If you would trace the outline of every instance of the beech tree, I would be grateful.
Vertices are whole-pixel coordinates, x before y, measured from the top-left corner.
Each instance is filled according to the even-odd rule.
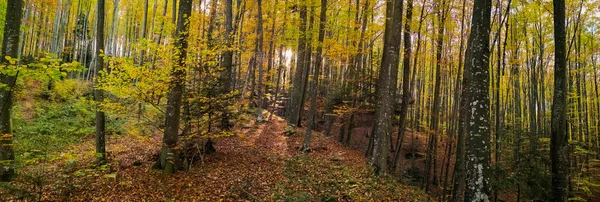
[[[104,7],[105,5],[104,0],[98,0],[97,4],[98,12],[97,22],[96,41],[96,59],[95,78],[94,99],[96,103],[96,116],[95,120],[96,128],[96,160],[99,165],[106,163],[106,142],[105,138],[106,132],[106,125],[105,114],[101,108],[100,110],[100,103],[102,103],[104,99],[104,95],[102,89],[99,89],[97,84],[100,73],[104,68],[104,61],[103,57],[104,51]]]
[[[180,114],[182,103],[182,97],[184,88],[185,76],[185,69],[187,53],[189,29],[189,22],[188,20],[191,14],[192,0],[179,0],[179,10],[176,33],[175,34],[177,40],[174,42],[177,49],[175,58],[176,62],[170,74],[171,80],[167,97],[167,104],[165,120],[165,126],[163,140],[163,144],[158,162],[156,167],[162,168],[164,173],[170,174],[176,172],[182,164],[176,147],[178,142],[180,119]]]
[[[373,155],[371,158],[371,164],[376,170],[379,175],[386,175],[388,167],[387,160],[390,142],[389,142],[392,131],[392,124],[397,81],[398,70],[400,49],[402,20],[402,12],[403,4],[402,0],[386,0],[386,16],[383,53],[381,65],[379,71],[377,94],[377,103],[375,111],[375,124],[373,130],[374,139]]]
[[[15,156],[13,146],[13,130],[11,121],[13,104],[13,93],[12,91],[18,76],[18,72],[14,75],[2,72],[4,73],[0,73],[0,83],[5,86],[0,89],[0,105],[2,108],[0,111],[0,182],[11,181],[15,176],[15,163],[14,165]],[[1,56],[0,61],[2,65],[11,65],[11,62],[7,58],[18,59],[19,42],[20,38],[19,36],[23,7],[23,0],[9,0],[6,7],[7,9],[5,17],[3,40],[2,41]]]
[[[469,61],[465,60],[469,68],[469,80],[466,84],[467,90],[463,96],[470,96],[468,107],[467,121],[462,124],[466,124],[467,137],[466,162],[466,184],[465,201],[489,201],[491,192],[490,183],[490,120],[489,111],[490,107],[489,90],[489,60],[490,52],[489,48],[491,8],[491,1],[481,0],[474,1],[471,29],[467,51]]]
[[[565,0],[553,0],[554,12],[554,37],[555,41],[554,78],[554,92],[552,110],[551,133],[551,143],[550,147],[552,166],[551,170],[552,174],[552,201],[568,201],[568,196],[569,167],[568,165],[569,159],[568,155],[569,153],[567,126],[567,104],[568,82],[567,84],[568,76],[566,49],[565,16]]]

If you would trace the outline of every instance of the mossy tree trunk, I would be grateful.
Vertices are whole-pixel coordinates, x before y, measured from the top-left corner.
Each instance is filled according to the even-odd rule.
[[[16,81],[16,75],[11,75],[0,73],[0,82],[4,85],[11,87],[9,88],[0,88],[0,115],[0,181],[11,181],[15,176],[15,172],[14,161],[15,157],[13,147],[13,139],[11,117],[11,112],[13,104],[12,95],[12,88]],[[5,57],[18,58],[19,40],[23,4],[23,0],[8,0],[7,5],[1,53],[1,57],[0,60],[2,64],[9,64],[9,61]]]
[[[180,166],[181,161],[178,155],[178,149],[177,145],[179,132],[180,120],[180,115],[182,103],[182,97],[184,88],[185,76],[185,63],[187,55],[189,25],[188,20],[191,14],[192,0],[179,0],[179,10],[176,33],[175,47],[179,50],[177,50],[175,58],[177,61],[170,74],[171,80],[167,97],[167,104],[165,120],[165,125],[162,149],[160,156],[159,162],[157,162],[164,173],[169,174],[175,173]]]
[[[490,22],[491,14],[491,1],[483,0],[475,0],[474,3],[470,37],[470,41],[467,51],[470,56],[470,60],[465,60],[470,69],[470,76],[465,96],[469,97],[467,119],[468,121],[464,122],[467,134],[466,163],[466,186],[465,201],[489,201],[490,199],[490,146],[490,124],[489,71],[489,57],[490,53],[489,40],[491,26]]]

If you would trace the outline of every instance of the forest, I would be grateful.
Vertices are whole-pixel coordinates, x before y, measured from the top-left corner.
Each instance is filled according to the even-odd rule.
[[[600,77],[600,0],[0,0],[0,201],[478,201],[600,201]]]

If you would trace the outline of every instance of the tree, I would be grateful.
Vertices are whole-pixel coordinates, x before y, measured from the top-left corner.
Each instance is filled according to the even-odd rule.
[[[428,144],[428,148],[425,175],[425,191],[429,191],[429,184],[430,178],[433,178],[433,183],[437,185],[437,171],[436,173],[437,165],[437,160],[438,130],[439,123],[440,119],[439,116],[441,97],[440,95],[442,79],[441,78],[441,66],[443,65],[442,56],[444,37],[446,14],[445,6],[446,2],[445,0],[437,5],[437,10],[436,14],[439,21],[437,37],[436,42],[436,51],[435,84],[433,106],[431,118],[430,128],[429,128],[432,133]],[[432,173],[430,168],[434,171]]]
[[[297,55],[295,73],[294,71],[293,85],[290,96],[290,103],[288,107],[288,111],[287,118],[289,124],[295,126],[300,126],[301,122],[301,111],[303,110],[304,106],[303,96],[305,91],[304,78],[304,73],[307,67],[305,58],[307,54],[310,55],[309,50],[307,50],[307,7],[305,1],[300,1],[299,10],[300,22],[299,26],[300,32],[300,36],[298,40],[298,53]]]
[[[554,92],[552,109],[551,130],[551,147],[550,145],[552,166],[551,165],[552,181],[552,201],[567,201],[569,170],[569,157],[567,125],[567,118],[568,70],[566,66],[566,43],[565,20],[565,0],[553,0],[554,22],[555,55],[554,64]]]
[[[233,90],[232,79],[233,53],[232,49],[228,49],[223,52],[222,58],[221,65],[224,69],[221,73],[221,77],[222,93],[224,94],[229,93]],[[225,0],[225,34],[226,46],[231,47],[233,39],[233,0]],[[221,121],[221,129],[228,129],[232,126],[229,121],[230,112],[225,111],[223,115]]]
[[[182,98],[186,73],[185,70],[185,63],[187,55],[189,22],[188,20],[191,14],[192,0],[179,0],[179,9],[177,25],[175,36],[176,36],[175,45],[177,49],[175,59],[177,61],[170,73],[171,80],[169,86],[169,90],[167,94],[167,103],[163,141],[163,145],[161,150],[160,157],[155,167],[162,168],[164,173],[169,174],[176,172],[180,164],[180,160],[178,156],[177,146],[180,121],[180,114],[182,103]]]
[[[94,100],[96,103],[96,115],[95,119],[96,129],[96,161],[100,166],[106,162],[105,135],[106,131],[105,120],[105,113],[100,109],[99,104],[102,103],[104,98],[103,91],[97,87],[98,85],[98,79],[100,71],[104,68],[104,59],[102,55],[104,51],[104,14],[105,0],[98,0],[97,5],[98,12],[97,21],[96,50],[96,63],[94,85]]]
[[[467,189],[465,195],[465,201],[489,201],[490,191],[490,119],[489,111],[490,107],[489,90],[489,58],[490,52],[489,47],[491,8],[491,1],[483,0],[475,0],[473,10],[471,29],[467,50],[470,60],[465,60],[470,69],[470,76],[465,96],[471,97],[468,106],[468,121],[462,124],[467,124],[468,146],[466,152]]]
[[[18,75],[12,75],[5,73],[0,73],[0,83],[6,87],[0,88],[0,106],[2,107],[0,110],[0,181],[11,181],[15,176],[15,169],[14,164],[15,156],[12,143],[13,143],[13,132],[11,120],[11,113],[13,105],[12,92],[12,88],[15,84]],[[9,65],[10,63],[7,58],[8,57],[17,59],[19,47],[19,37],[23,7],[23,0],[9,0],[7,3],[4,28],[4,32],[2,44],[0,62],[4,65]],[[11,86],[7,90],[6,86]]]
[[[374,138],[375,136],[371,164],[375,168],[378,175],[386,175],[387,171],[387,160],[390,142],[389,141],[392,131],[392,124],[397,81],[400,49],[402,21],[402,10],[403,4],[402,0],[386,0],[386,17],[384,39],[384,46],[381,65],[379,71],[379,76],[377,82],[377,102],[375,112]]]
[[[323,44],[325,36],[325,26],[327,22],[326,18],[327,10],[327,0],[321,0],[321,9],[320,16],[319,31],[317,47],[316,57],[314,66],[315,70],[313,74],[313,79],[311,85],[311,92],[309,93],[310,99],[310,107],[308,117],[309,119],[303,144],[301,150],[308,150],[309,148],[310,141],[312,129],[315,128],[315,117],[317,101],[317,92],[319,80],[320,71],[322,64],[323,56]]]
[[[262,0],[257,0],[257,5],[258,9],[257,14],[257,33],[258,37],[256,43],[256,61],[255,63],[258,67],[258,76],[259,76],[258,80],[257,99],[258,109],[257,122],[262,122],[263,120],[263,63],[263,44],[264,38],[263,31],[262,4]]]
[[[405,127],[409,104],[411,99],[410,72],[411,46],[411,25],[413,4],[413,0],[408,0],[406,12],[406,19],[404,33],[403,37],[404,43],[404,55],[402,67],[403,67],[402,91],[402,97],[400,109],[400,115],[398,125],[399,128],[397,138],[396,148],[394,151],[393,163],[391,166],[393,172],[396,168],[404,136],[406,130]]]

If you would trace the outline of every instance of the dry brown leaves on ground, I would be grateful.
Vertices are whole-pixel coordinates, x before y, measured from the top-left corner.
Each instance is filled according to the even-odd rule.
[[[171,175],[164,175],[159,171],[151,168],[161,144],[161,136],[143,137],[132,135],[111,138],[107,141],[110,163],[107,167],[92,168],[94,156],[93,140],[86,141],[71,148],[69,152],[61,155],[69,157],[45,162],[45,173],[40,174],[44,179],[40,190],[22,177],[14,182],[15,186],[34,191],[30,193],[30,200],[59,201],[243,201],[417,201],[424,199],[425,194],[386,178],[375,178],[366,164],[366,159],[360,152],[341,146],[331,137],[324,137],[317,132],[311,142],[312,153],[298,152],[305,132],[298,128],[295,135],[285,136],[286,122],[277,116],[272,121],[235,130],[235,136],[217,138],[214,142],[217,152],[205,157],[203,162],[198,162],[188,171],[184,171]],[[34,172],[33,166],[20,172]]]

